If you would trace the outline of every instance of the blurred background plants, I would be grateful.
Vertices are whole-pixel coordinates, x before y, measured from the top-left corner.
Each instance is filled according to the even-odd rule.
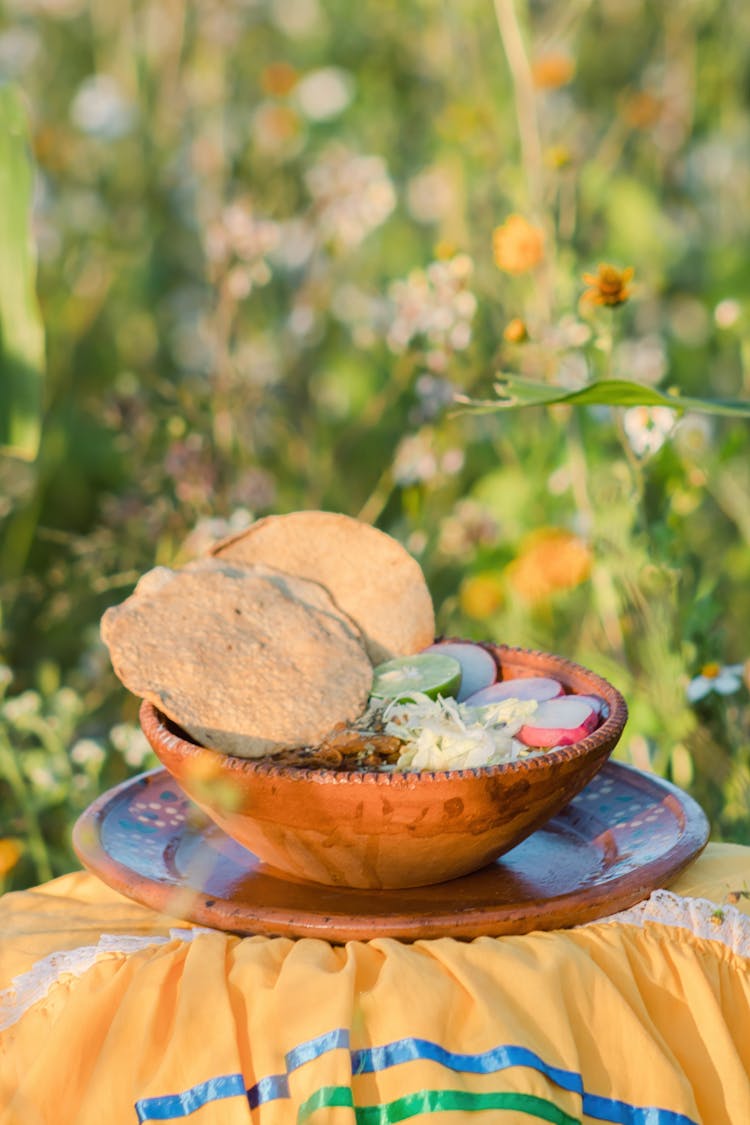
[[[10,888],[50,877],[75,865],[68,838],[74,817],[103,789],[153,763],[136,725],[136,704],[115,680],[98,637],[98,619],[152,565],[180,563],[265,513],[317,506],[359,515],[399,538],[420,560],[432,590],[441,631],[558,651],[609,675],[630,700],[631,718],[617,755],[688,787],[707,809],[715,837],[750,842],[750,712],[746,668],[750,614],[750,428],[747,419],[700,405],[674,411],[661,398],[749,401],[750,9],[716,0],[660,5],[641,0],[460,0],[452,5],[406,0],[4,0],[0,21],[0,71],[6,103],[3,165],[18,199],[25,189],[18,130],[28,129],[35,180],[31,237],[0,267],[3,367],[0,484],[3,698],[0,708],[0,885]],[[507,409],[495,389],[511,400],[549,388],[561,398],[599,380],[636,382],[642,391],[621,406],[567,402]],[[18,314],[8,296],[21,292],[28,320],[23,343],[12,347]],[[37,256],[38,320],[28,288]]]

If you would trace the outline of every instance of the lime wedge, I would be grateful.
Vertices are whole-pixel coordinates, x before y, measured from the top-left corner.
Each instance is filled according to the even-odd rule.
[[[438,696],[455,696],[460,686],[462,673],[460,663],[454,658],[446,655],[433,653],[424,653],[392,659],[374,668],[371,696],[391,700],[403,700],[411,698],[413,693],[423,693],[434,699]]]

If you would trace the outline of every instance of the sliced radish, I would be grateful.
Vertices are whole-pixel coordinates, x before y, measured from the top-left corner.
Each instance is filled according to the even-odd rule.
[[[610,711],[609,704],[600,696],[592,694],[582,694],[575,697],[589,704],[595,710],[602,720],[608,718]]]
[[[516,737],[527,746],[538,747],[549,747],[570,745],[580,740],[597,727],[600,718],[590,705],[577,696],[566,695],[540,703],[530,722],[522,727]]]
[[[527,677],[500,681],[466,698],[466,703],[473,706],[481,706],[502,701],[511,698],[526,700],[535,700],[540,703],[562,696],[564,691],[562,685],[556,680],[545,677]]]
[[[423,650],[426,653],[433,653],[450,656],[457,660],[461,666],[462,676],[457,698],[459,702],[465,701],[471,695],[495,683],[498,673],[498,669],[495,660],[487,650],[478,644],[467,642],[451,642],[447,641],[434,644]]]

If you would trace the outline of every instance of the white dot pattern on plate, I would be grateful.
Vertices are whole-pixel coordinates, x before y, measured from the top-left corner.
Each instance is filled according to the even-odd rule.
[[[619,857],[618,870],[628,866],[639,866],[659,858],[677,842],[681,830],[673,812],[664,802],[655,806],[652,794],[642,793],[634,786],[622,788],[603,773],[595,777],[586,789],[576,798],[576,802],[585,802],[586,811],[595,814],[612,832],[618,847]]]

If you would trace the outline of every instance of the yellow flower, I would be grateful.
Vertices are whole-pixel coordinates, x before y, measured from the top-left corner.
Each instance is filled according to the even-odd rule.
[[[448,260],[454,257],[458,252],[458,248],[451,242],[447,240],[441,240],[434,246],[434,255],[435,259],[442,261]]]
[[[588,579],[591,571],[592,559],[590,549],[581,539],[566,530],[557,528],[544,528],[534,533],[525,540],[517,557],[507,568],[506,573],[509,584],[517,596],[532,605],[546,601],[556,593],[574,588]]]
[[[545,151],[544,156],[545,162],[547,166],[553,169],[560,170],[567,167],[572,163],[573,155],[570,148],[562,144],[558,144],[552,146]]]
[[[20,844],[16,839],[10,838],[2,838],[0,841],[0,878],[2,878],[10,872],[17,864],[22,854],[22,848]]]
[[[540,89],[555,89],[567,84],[571,81],[575,72],[575,63],[571,57],[561,52],[550,52],[535,59],[532,64],[532,75],[535,86]]]
[[[513,343],[522,343],[528,339],[528,331],[525,323],[520,317],[515,317],[508,322],[503,332],[503,338],[506,342]]]
[[[476,620],[482,620],[492,615],[502,606],[504,598],[502,583],[498,575],[491,572],[483,572],[466,578],[461,586],[459,596],[460,607],[465,615]]]
[[[493,251],[496,264],[501,270],[513,274],[520,274],[531,270],[542,261],[544,250],[544,234],[540,228],[532,224],[520,214],[511,214],[504,223],[493,231]]]
[[[631,295],[629,284],[634,274],[632,266],[622,270],[612,265],[600,263],[596,276],[588,273],[583,275],[583,280],[590,287],[582,294],[582,300],[593,304],[613,307],[624,303]]]

